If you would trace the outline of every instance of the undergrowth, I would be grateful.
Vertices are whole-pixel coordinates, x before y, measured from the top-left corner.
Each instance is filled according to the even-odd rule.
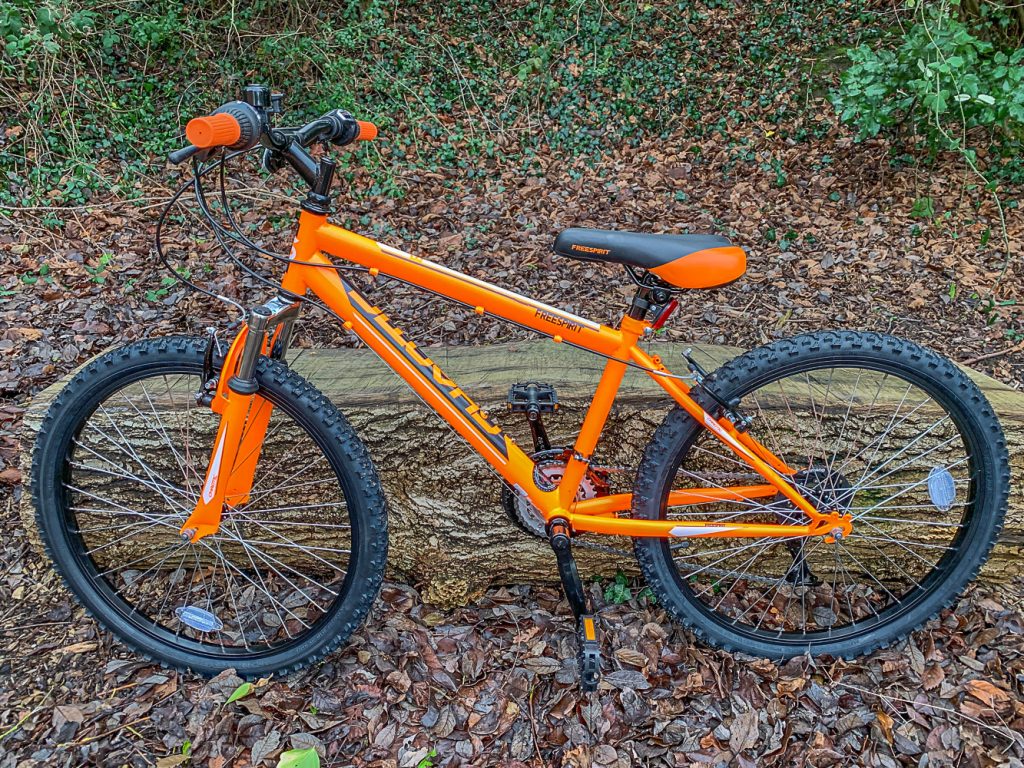
[[[795,0],[782,7],[770,2],[554,2],[530,0],[496,4],[457,0],[419,3],[383,2],[182,2],[121,0],[108,2],[0,1],[0,33],[4,46],[0,83],[4,122],[0,148],[0,205],[78,205],[100,191],[137,197],[163,173],[162,154],[181,145],[185,121],[237,95],[246,82],[265,82],[286,93],[286,119],[296,123],[339,106],[380,124],[388,146],[366,152],[376,182],[362,194],[401,194],[394,170],[456,168],[467,178],[487,175],[489,158],[514,159],[526,174],[535,171],[542,152],[585,161],[612,147],[648,136],[721,134],[740,164],[755,162],[733,133],[751,121],[800,142],[825,133],[835,119],[807,106],[803,95],[821,87],[804,61],[812,51],[857,43],[860,31],[878,25],[878,12],[868,0]]]

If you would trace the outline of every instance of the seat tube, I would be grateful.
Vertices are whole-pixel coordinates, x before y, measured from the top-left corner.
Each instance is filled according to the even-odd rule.
[[[569,509],[575,498],[617,395],[625,373],[630,354],[647,325],[643,320],[628,315],[623,317],[620,326],[619,348],[606,362],[601,379],[586,415],[571,456],[567,462],[565,472],[558,488],[560,508]]]
[[[559,486],[559,505],[567,510],[574,500],[591,459],[625,374],[626,364],[615,360],[608,360],[604,368],[602,376],[576,441],[572,455],[568,460],[563,478]]]

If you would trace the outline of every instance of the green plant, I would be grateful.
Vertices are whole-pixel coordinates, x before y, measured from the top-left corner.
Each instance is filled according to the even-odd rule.
[[[319,768],[320,764],[320,759],[318,754],[315,749],[311,748],[307,749],[289,750],[282,753],[279,759],[278,768]]]
[[[250,682],[243,682],[232,692],[224,704],[229,704],[239,700],[249,695],[254,690],[254,685]]]
[[[43,263],[37,269],[28,271],[21,274],[20,278],[22,283],[29,286],[34,285],[40,281],[46,284],[54,284],[54,279],[50,272],[49,264]]]
[[[628,585],[628,580],[625,574],[620,569],[614,578],[604,590],[604,597],[606,601],[615,604],[621,604],[629,601],[632,597],[632,593]]]
[[[916,13],[915,22],[901,35],[883,44],[864,44],[847,52],[851,63],[841,76],[839,89],[832,93],[832,100],[842,120],[855,126],[861,139],[873,136],[890,129],[925,144],[930,151],[959,150],[975,161],[979,146],[991,144],[1003,155],[1010,158],[1019,150],[1024,126],[1024,48],[1004,51],[979,36],[957,16],[958,1],[929,3]]]
[[[778,137],[807,138],[828,130],[829,120],[813,109],[793,135],[785,127],[796,114],[795,99],[777,97],[811,86],[816,77],[800,66],[809,48],[830,47],[849,39],[850,22],[869,22],[877,13],[866,0],[794,0],[783,13],[766,0],[740,4],[730,25],[717,25],[702,4],[679,7],[673,1],[588,3],[530,0],[498,7],[469,0],[341,3],[312,0],[301,7],[264,1],[186,6],[178,0],[130,0],[102,9],[83,0],[7,0],[0,4],[1,75],[7,93],[16,94],[0,159],[0,204],[88,205],[99,192],[138,198],[154,174],[164,172],[163,154],[180,144],[183,118],[203,112],[235,94],[248,79],[260,79],[286,92],[287,122],[297,123],[338,106],[379,123],[387,140],[359,157],[373,181],[352,185],[351,196],[402,195],[408,170],[461,169],[467,178],[490,178],[488,160],[504,156],[521,163],[525,173],[541,172],[540,158],[553,152],[564,158],[594,158],[611,147],[686,128],[687,141],[717,133],[727,137],[739,125],[764,118]],[[737,102],[718,104],[723,89],[715,67],[693,66],[711,51],[736,51],[727,64],[739,84]],[[786,177],[779,165],[768,170],[781,185]],[[203,72],[197,83],[182,76],[185,70]],[[747,147],[743,163],[758,163]],[[739,53],[737,38],[749,52]]]
[[[931,219],[935,216],[933,198],[925,196],[916,199],[910,212],[910,216],[914,218]]]
[[[113,260],[113,255],[109,253],[103,253],[96,265],[85,265],[85,270],[90,276],[92,282],[103,284],[106,279],[105,273],[107,268]]]

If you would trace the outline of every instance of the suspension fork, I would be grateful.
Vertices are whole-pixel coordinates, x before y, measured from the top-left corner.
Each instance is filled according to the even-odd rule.
[[[270,301],[251,310],[249,318],[232,343],[222,367],[215,394],[209,407],[221,417],[200,496],[194,509],[180,529],[181,535],[193,542],[217,532],[225,506],[237,506],[248,501],[273,407],[271,403],[257,394],[256,368],[261,354],[284,357],[301,304],[280,294]]]

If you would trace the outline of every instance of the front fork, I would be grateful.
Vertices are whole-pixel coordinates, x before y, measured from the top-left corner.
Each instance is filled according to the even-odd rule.
[[[209,407],[221,418],[200,496],[193,511],[180,529],[181,535],[193,543],[218,531],[225,506],[236,507],[249,500],[262,447],[273,408],[270,402],[257,394],[256,369],[261,355],[282,358],[287,350],[294,324],[300,309],[300,303],[280,294],[272,300],[251,310],[248,320],[233,340],[223,363]]]

